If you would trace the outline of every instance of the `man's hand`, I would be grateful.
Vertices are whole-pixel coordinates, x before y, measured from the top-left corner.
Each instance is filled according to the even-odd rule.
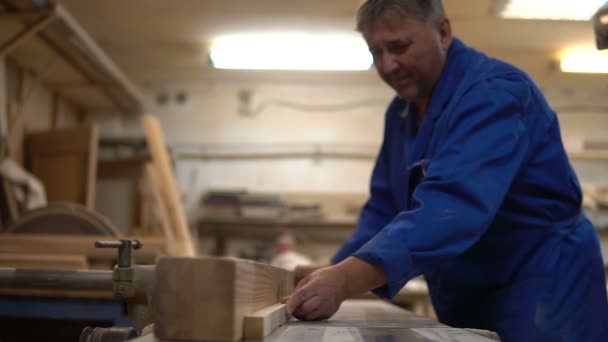
[[[292,315],[301,320],[320,320],[329,318],[337,311],[341,303],[345,298],[345,286],[347,279],[343,271],[335,266],[326,266],[328,267],[319,268],[300,281],[294,292],[286,301],[286,309],[288,317]]]
[[[328,267],[330,265],[307,265],[305,266],[297,266],[294,270],[294,287],[297,287],[300,282],[305,278],[314,272],[322,268]]]
[[[321,268],[313,272],[300,281],[291,296],[286,299],[286,309],[288,317],[292,315],[301,320],[318,320],[330,318],[339,308],[342,301],[347,298],[357,295],[386,283],[386,276],[381,266],[370,264],[355,257],[350,257],[337,264]]]

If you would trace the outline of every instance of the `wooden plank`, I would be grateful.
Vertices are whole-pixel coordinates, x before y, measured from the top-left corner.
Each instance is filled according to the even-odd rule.
[[[19,165],[23,166],[24,156],[24,116],[21,112],[20,107],[17,103],[11,103],[8,107],[8,140],[9,154],[10,158],[16,161]]]
[[[176,248],[177,250],[174,233],[171,228],[171,224],[168,215],[166,211],[166,205],[163,198],[160,194],[160,191],[158,183],[158,177],[154,168],[151,163],[146,166],[146,177],[149,181],[149,184],[157,206],[161,226],[163,234],[167,242],[168,252],[171,255],[177,255]]]
[[[285,304],[275,304],[246,316],[245,315],[244,324],[244,338],[247,340],[261,340],[272,333],[276,329],[287,322]]]
[[[0,235],[0,253],[29,253],[52,254],[68,254],[83,255],[90,259],[101,259],[112,260],[117,257],[117,251],[113,249],[101,249],[94,246],[95,241],[112,239],[111,237],[100,235],[88,235],[84,236],[64,235],[36,234],[12,234],[4,233]],[[166,255],[165,242],[163,238],[139,237],[137,239],[142,242],[143,248],[133,252],[134,261],[139,264],[154,264],[157,258],[162,255]],[[127,239],[130,237],[122,237]]]
[[[0,186],[1,190],[0,192],[0,196],[4,201],[6,212],[6,217],[8,222],[14,222],[19,216],[19,211],[17,201],[11,185],[8,180],[0,176]]]
[[[589,150],[587,151],[569,152],[568,155],[569,158],[574,160],[578,159],[585,160],[608,160],[608,150]]]
[[[53,92],[52,94],[51,115],[51,130],[57,130],[59,126],[59,116],[60,102],[60,98],[57,92]]]
[[[65,201],[84,205],[94,211],[95,191],[95,186],[97,167],[98,141],[98,130],[96,126],[61,130],[29,134],[26,137],[29,170],[43,182],[49,202],[56,201]]]
[[[157,263],[155,287],[153,298],[153,317],[155,317],[155,335],[162,340],[225,341],[237,341],[243,337],[244,317],[278,302],[292,291],[293,284],[293,276],[291,272],[268,265],[240,259],[226,258],[198,257],[200,258],[163,258]]]
[[[155,170],[158,177],[159,189],[162,197],[164,197],[171,226],[174,231],[176,246],[176,253],[180,256],[192,256],[196,255],[196,250],[181,202],[176,180],[171,166],[166,144],[160,124],[157,118],[151,115],[147,115],[142,118],[142,123],[146,134],[148,146],[151,152]]]
[[[0,53],[0,138],[3,138],[7,136],[9,131],[8,130],[7,107],[7,98],[6,65],[6,61],[4,57]]]
[[[114,291],[111,288],[106,291],[98,290],[75,290],[63,289],[59,290],[55,289],[22,289],[4,288],[0,288],[0,295],[35,297],[68,298],[83,298],[106,299],[115,299]]]
[[[59,254],[43,254],[21,253],[0,253],[0,267],[26,268],[41,269],[56,269],[79,270],[89,269],[87,258],[83,255]]]

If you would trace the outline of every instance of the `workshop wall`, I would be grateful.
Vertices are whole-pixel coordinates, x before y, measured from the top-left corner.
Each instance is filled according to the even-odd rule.
[[[345,85],[322,84],[252,83],[225,82],[173,87],[149,90],[148,94],[155,107],[154,111],[159,117],[168,140],[176,156],[177,179],[185,195],[186,208],[190,211],[197,208],[201,196],[206,190],[222,188],[242,188],[266,192],[330,192],[365,193],[382,134],[384,109],[392,97],[392,92],[381,84]],[[337,146],[351,155],[363,151],[364,156],[342,158],[294,155],[292,153]],[[102,134],[138,134],[137,123],[127,123],[106,119],[102,126]],[[233,151],[250,153],[258,157],[215,158],[207,156],[227,146]],[[280,151],[283,156],[259,156],[269,151]],[[190,150],[189,156],[181,157],[179,151]],[[180,100],[180,94],[186,98]]]

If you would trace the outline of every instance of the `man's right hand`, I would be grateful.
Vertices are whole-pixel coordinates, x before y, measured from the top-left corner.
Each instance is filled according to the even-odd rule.
[[[294,287],[295,289],[300,282],[300,281],[315,271],[325,267],[331,266],[329,265],[307,265],[305,266],[297,266],[294,270]]]

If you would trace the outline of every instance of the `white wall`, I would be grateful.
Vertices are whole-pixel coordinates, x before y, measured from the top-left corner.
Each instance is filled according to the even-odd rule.
[[[337,86],[329,84],[257,84],[232,82],[228,83],[194,85],[187,87],[188,101],[181,105],[172,100],[156,108],[168,141],[175,147],[206,145],[239,145],[248,150],[277,149],[288,152],[297,146],[313,148],[313,144],[334,145],[345,145],[352,151],[356,151],[359,144],[372,157],[359,159],[298,157],[287,158],[207,159],[180,158],[176,163],[178,181],[185,194],[186,207],[191,210],[197,207],[201,194],[208,189],[227,188],[244,188],[255,191],[274,192],[327,192],[366,193],[373,163],[373,157],[381,140],[384,110],[392,96],[392,92],[382,85],[343,85]],[[152,90],[149,95],[153,97],[161,93],[174,94],[185,89],[177,87],[172,89]],[[238,96],[244,91],[251,92],[251,103],[243,103]]]

